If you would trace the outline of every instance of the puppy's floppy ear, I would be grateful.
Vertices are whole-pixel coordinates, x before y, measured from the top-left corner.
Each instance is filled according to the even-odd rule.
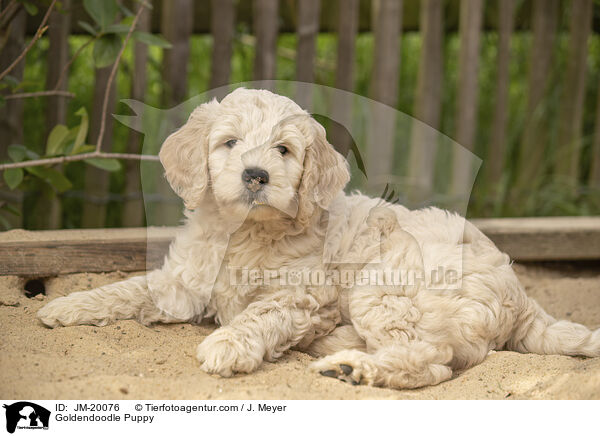
[[[200,205],[209,182],[208,167],[208,136],[212,123],[215,118],[219,104],[215,99],[198,107],[193,111],[185,125],[168,137],[163,144],[159,153],[160,160],[165,170],[165,175],[173,190],[184,200],[186,209],[194,209]]]
[[[306,149],[304,160],[304,171],[298,192],[299,206],[297,220],[304,224],[308,223],[316,205],[322,208],[326,208],[336,195],[343,189],[350,179],[349,171],[347,162],[343,156],[335,150],[333,146],[327,142],[325,129],[312,118],[308,119],[314,135],[312,142]]]

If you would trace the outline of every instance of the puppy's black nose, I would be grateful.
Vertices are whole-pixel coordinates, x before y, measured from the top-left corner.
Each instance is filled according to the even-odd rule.
[[[265,170],[258,168],[248,168],[243,171],[242,176],[242,181],[247,184],[248,189],[255,191],[263,187],[261,186],[269,182],[269,174]]]

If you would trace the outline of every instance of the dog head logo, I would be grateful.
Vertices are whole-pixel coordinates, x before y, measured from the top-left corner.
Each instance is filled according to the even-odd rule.
[[[34,403],[22,401],[8,405],[4,405],[6,417],[6,429],[10,434],[14,433],[16,429],[48,429],[51,412],[45,408]]]

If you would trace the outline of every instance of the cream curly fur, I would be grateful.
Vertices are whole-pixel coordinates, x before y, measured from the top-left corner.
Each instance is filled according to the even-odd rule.
[[[525,295],[506,254],[501,253],[488,238],[460,216],[434,208],[412,211],[358,194],[343,194],[350,176],[344,159],[327,142],[324,129],[290,99],[262,90],[237,89],[220,102],[212,101],[197,108],[184,126],[168,138],[159,153],[169,182],[185,202],[187,219],[170,248],[162,268],[148,275],[55,299],[37,313],[41,321],[51,327],[84,324],[104,325],[116,319],[136,318],[143,323],[193,321],[211,317],[221,326],[198,346],[197,355],[203,370],[224,376],[255,371],[263,360],[275,360],[292,346],[321,357],[311,369],[356,384],[366,384],[396,388],[412,388],[439,383],[450,378],[454,369],[469,367],[483,361],[490,350],[507,349],[534,353],[600,356],[600,331],[591,332],[582,325],[555,320]],[[263,270],[332,271],[348,266],[351,261],[354,268],[400,268],[423,272],[427,265],[458,267],[460,286],[449,290],[421,282],[403,285],[275,284],[232,284],[229,272],[235,268]],[[244,168],[259,167],[269,172],[269,182],[258,193],[250,192],[241,177]],[[284,144],[289,151],[283,155],[277,146]],[[230,139],[238,140],[232,147],[226,145]],[[330,261],[344,258],[345,264]]]

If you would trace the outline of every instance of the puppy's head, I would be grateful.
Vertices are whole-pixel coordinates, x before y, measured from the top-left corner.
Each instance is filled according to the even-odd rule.
[[[214,100],[195,109],[184,126],[167,138],[159,155],[169,182],[177,194],[182,197],[188,209],[199,208],[207,198],[214,199],[223,217],[247,218],[258,221],[293,218],[305,225],[318,207],[325,208],[350,179],[346,161],[327,141],[324,128],[291,100],[264,90],[237,89],[219,102]]]

